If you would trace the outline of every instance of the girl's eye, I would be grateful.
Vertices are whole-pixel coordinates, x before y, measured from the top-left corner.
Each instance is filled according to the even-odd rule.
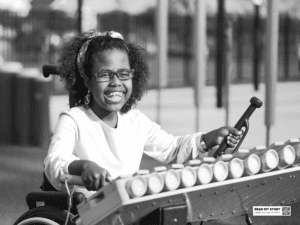
[[[125,71],[123,71],[119,72],[120,77],[121,76],[126,76],[124,77],[129,76],[129,72]]]
[[[110,73],[108,72],[104,72],[99,74],[98,73],[98,77],[109,77],[110,75]]]

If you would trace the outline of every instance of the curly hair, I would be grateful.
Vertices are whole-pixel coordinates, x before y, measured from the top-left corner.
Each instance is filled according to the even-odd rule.
[[[149,68],[146,61],[145,49],[131,43],[127,43],[123,40],[106,35],[104,36],[98,36],[93,38],[89,44],[85,57],[84,66],[84,73],[91,79],[91,70],[93,62],[92,58],[100,52],[113,49],[118,49],[127,53],[128,55],[130,67],[135,70],[134,77],[132,80],[132,94],[121,110],[122,114],[128,112],[142,97],[147,90],[147,85],[149,77]],[[87,33],[84,33],[79,36],[72,38],[63,45],[58,62],[60,75],[65,84],[66,89],[69,91],[70,97],[75,102],[69,106],[71,107],[78,106],[84,104],[84,98],[88,91],[83,79],[78,71],[77,62],[77,56],[81,47],[87,40]]]

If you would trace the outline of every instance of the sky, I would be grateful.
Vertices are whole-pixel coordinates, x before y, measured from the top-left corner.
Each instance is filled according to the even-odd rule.
[[[146,10],[150,7],[154,7],[156,4],[156,0],[108,0],[110,1],[104,0],[84,0],[84,6],[83,6],[85,10],[93,10],[98,13],[105,13],[119,8],[123,11],[127,12],[131,14],[138,14]],[[77,1],[73,1],[73,5],[70,5],[70,1],[64,0],[56,0],[52,3],[52,7],[55,9],[63,9],[69,12],[69,13],[73,13],[77,8]]]
[[[83,11],[91,14],[104,13],[117,9],[127,12],[131,14],[138,14],[156,6],[157,0],[83,0],[84,2]],[[266,14],[266,4],[267,0],[225,0],[225,7],[227,12],[242,14],[247,13],[253,13],[253,2],[260,1],[262,2],[261,9],[261,13],[264,17]],[[17,12],[25,16],[27,15],[31,7],[30,2],[33,0],[0,0],[0,9],[8,9],[12,11]],[[279,4],[279,8],[280,12],[284,12],[289,11],[292,15],[296,15],[300,18],[300,0],[278,0]],[[77,0],[54,0],[51,6],[54,9],[59,9],[71,14],[76,12],[77,6]],[[217,9],[217,0],[206,0],[207,10],[208,13],[215,13]],[[191,11],[193,11],[193,5],[195,0],[181,0],[187,2],[190,7]],[[173,2],[181,2],[174,0],[169,0],[170,4],[176,5]],[[176,4],[178,11],[180,11],[180,7],[183,8],[181,4]],[[181,8],[181,12],[183,11]]]
[[[0,0],[0,9],[10,10],[11,11],[20,13],[22,15],[26,16],[31,8],[30,0]]]
[[[156,4],[156,0],[98,0],[84,0],[84,10],[93,10],[99,13],[103,13],[111,11],[115,9],[120,8],[124,11],[133,14],[138,14],[146,10],[150,7],[154,7]],[[6,9],[26,15],[29,11],[31,7],[30,2],[33,0],[0,0],[0,9]],[[69,13],[73,13],[76,12],[77,6],[77,1],[75,0],[70,1],[66,0],[54,0],[51,6],[54,9],[61,9]]]

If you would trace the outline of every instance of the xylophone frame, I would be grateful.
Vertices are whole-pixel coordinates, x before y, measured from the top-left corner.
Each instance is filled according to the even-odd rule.
[[[77,206],[80,217],[84,225],[107,224],[106,222],[111,221],[110,215],[118,215],[123,224],[146,224],[146,222],[140,223],[141,220],[145,221],[151,217],[162,224],[176,224],[174,219],[182,221],[181,224],[192,222],[219,220],[245,215],[247,224],[252,224],[249,216],[252,212],[252,207],[260,205],[271,206],[278,206],[290,205],[299,202],[300,188],[300,167],[292,167],[287,169],[271,171],[271,172],[217,182],[167,192],[130,199],[123,199],[115,195],[113,184],[108,188],[111,193],[104,193],[105,198],[101,199],[96,196],[92,196],[82,203]],[[91,204],[95,198],[95,204]],[[183,215],[179,219],[178,215]]]
[[[161,225],[168,225],[181,224],[185,224],[190,225],[193,223],[188,222],[186,218],[188,217],[188,209],[186,204],[184,205],[171,206],[161,207],[159,208],[150,213],[139,221],[139,224],[148,225],[154,225],[152,224]],[[245,221],[248,225],[252,225],[252,221],[249,215],[250,214],[245,214]],[[202,225],[204,224],[204,220],[198,223]]]
[[[139,221],[139,224],[152,225],[150,224],[165,225],[182,224],[187,224],[188,222],[187,223],[188,210],[187,205],[178,205],[176,206],[172,206],[160,207],[155,210],[144,217]]]

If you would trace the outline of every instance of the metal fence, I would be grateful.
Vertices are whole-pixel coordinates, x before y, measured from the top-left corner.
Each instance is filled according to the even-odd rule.
[[[35,67],[40,68],[45,64],[51,64],[55,63],[57,59],[57,55],[63,39],[68,35],[76,34],[76,18],[71,17],[60,11],[46,11],[32,10],[27,17],[18,16],[18,14],[6,11],[0,11],[0,58],[2,57],[4,61],[17,61],[22,63],[26,67]],[[193,58],[193,18],[187,15],[185,16],[169,14],[169,29],[168,36],[169,43],[168,88],[186,87],[191,86],[195,77]],[[151,73],[150,84],[150,88],[155,88],[158,83],[158,76],[156,56],[157,48],[155,24],[155,11],[152,9],[140,15],[130,15],[120,12],[115,12],[98,15],[98,22],[97,29],[104,30],[116,30],[122,33],[126,39],[143,47],[147,50],[150,69]],[[253,17],[228,17],[232,28],[232,43],[231,48],[233,59],[231,79],[232,83],[251,82],[253,74]],[[278,80],[300,80],[299,69],[300,36],[299,25],[299,20],[293,19],[285,15],[280,15],[279,51],[278,74]],[[216,16],[207,16],[207,49],[208,53],[207,64],[206,84],[211,85],[215,83],[216,53]],[[64,90],[58,78],[54,80],[54,93],[60,93]],[[261,53],[263,53],[265,31],[261,28]],[[263,64],[261,60],[260,78],[263,82]],[[262,27],[266,21],[262,20]]]
[[[169,44],[169,61],[168,87],[174,87],[191,86],[195,76],[193,58],[193,18],[190,16],[169,15]],[[98,28],[103,30],[114,29],[119,30],[126,35],[129,40],[143,46],[149,53],[149,62],[152,73],[152,78],[151,82],[152,86],[157,86],[157,77],[155,57],[156,46],[155,23],[155,12],[151,11],[135,17],[124,13],[116,12],[98,16]],[[231,82],[236,83],[251,82],[253,77],[254,31],[254,17],[241,17],[228,17],[228,24],[230,24],[232,32],[232,44],[230,50],[232,53],[232,67]],[[299,66],[300,34],[299,25],[299,20],[293,19],[286,15],[281,15],[279,27],[279,41],[278,80],[300,80]],[[208,53],[206,83],[209,85],[215,83],[216,54],[216,18],[213,16],[207,16],[207,43]],[[264,69],[263,65],[264,43],[268,40],[264,40],[265,34],[264,24],[266,20],[262,19],[261,24],[261,28],[258,32],[260,37],[260,53],[261,57],[260,64],[260,80],[263,81]]]

